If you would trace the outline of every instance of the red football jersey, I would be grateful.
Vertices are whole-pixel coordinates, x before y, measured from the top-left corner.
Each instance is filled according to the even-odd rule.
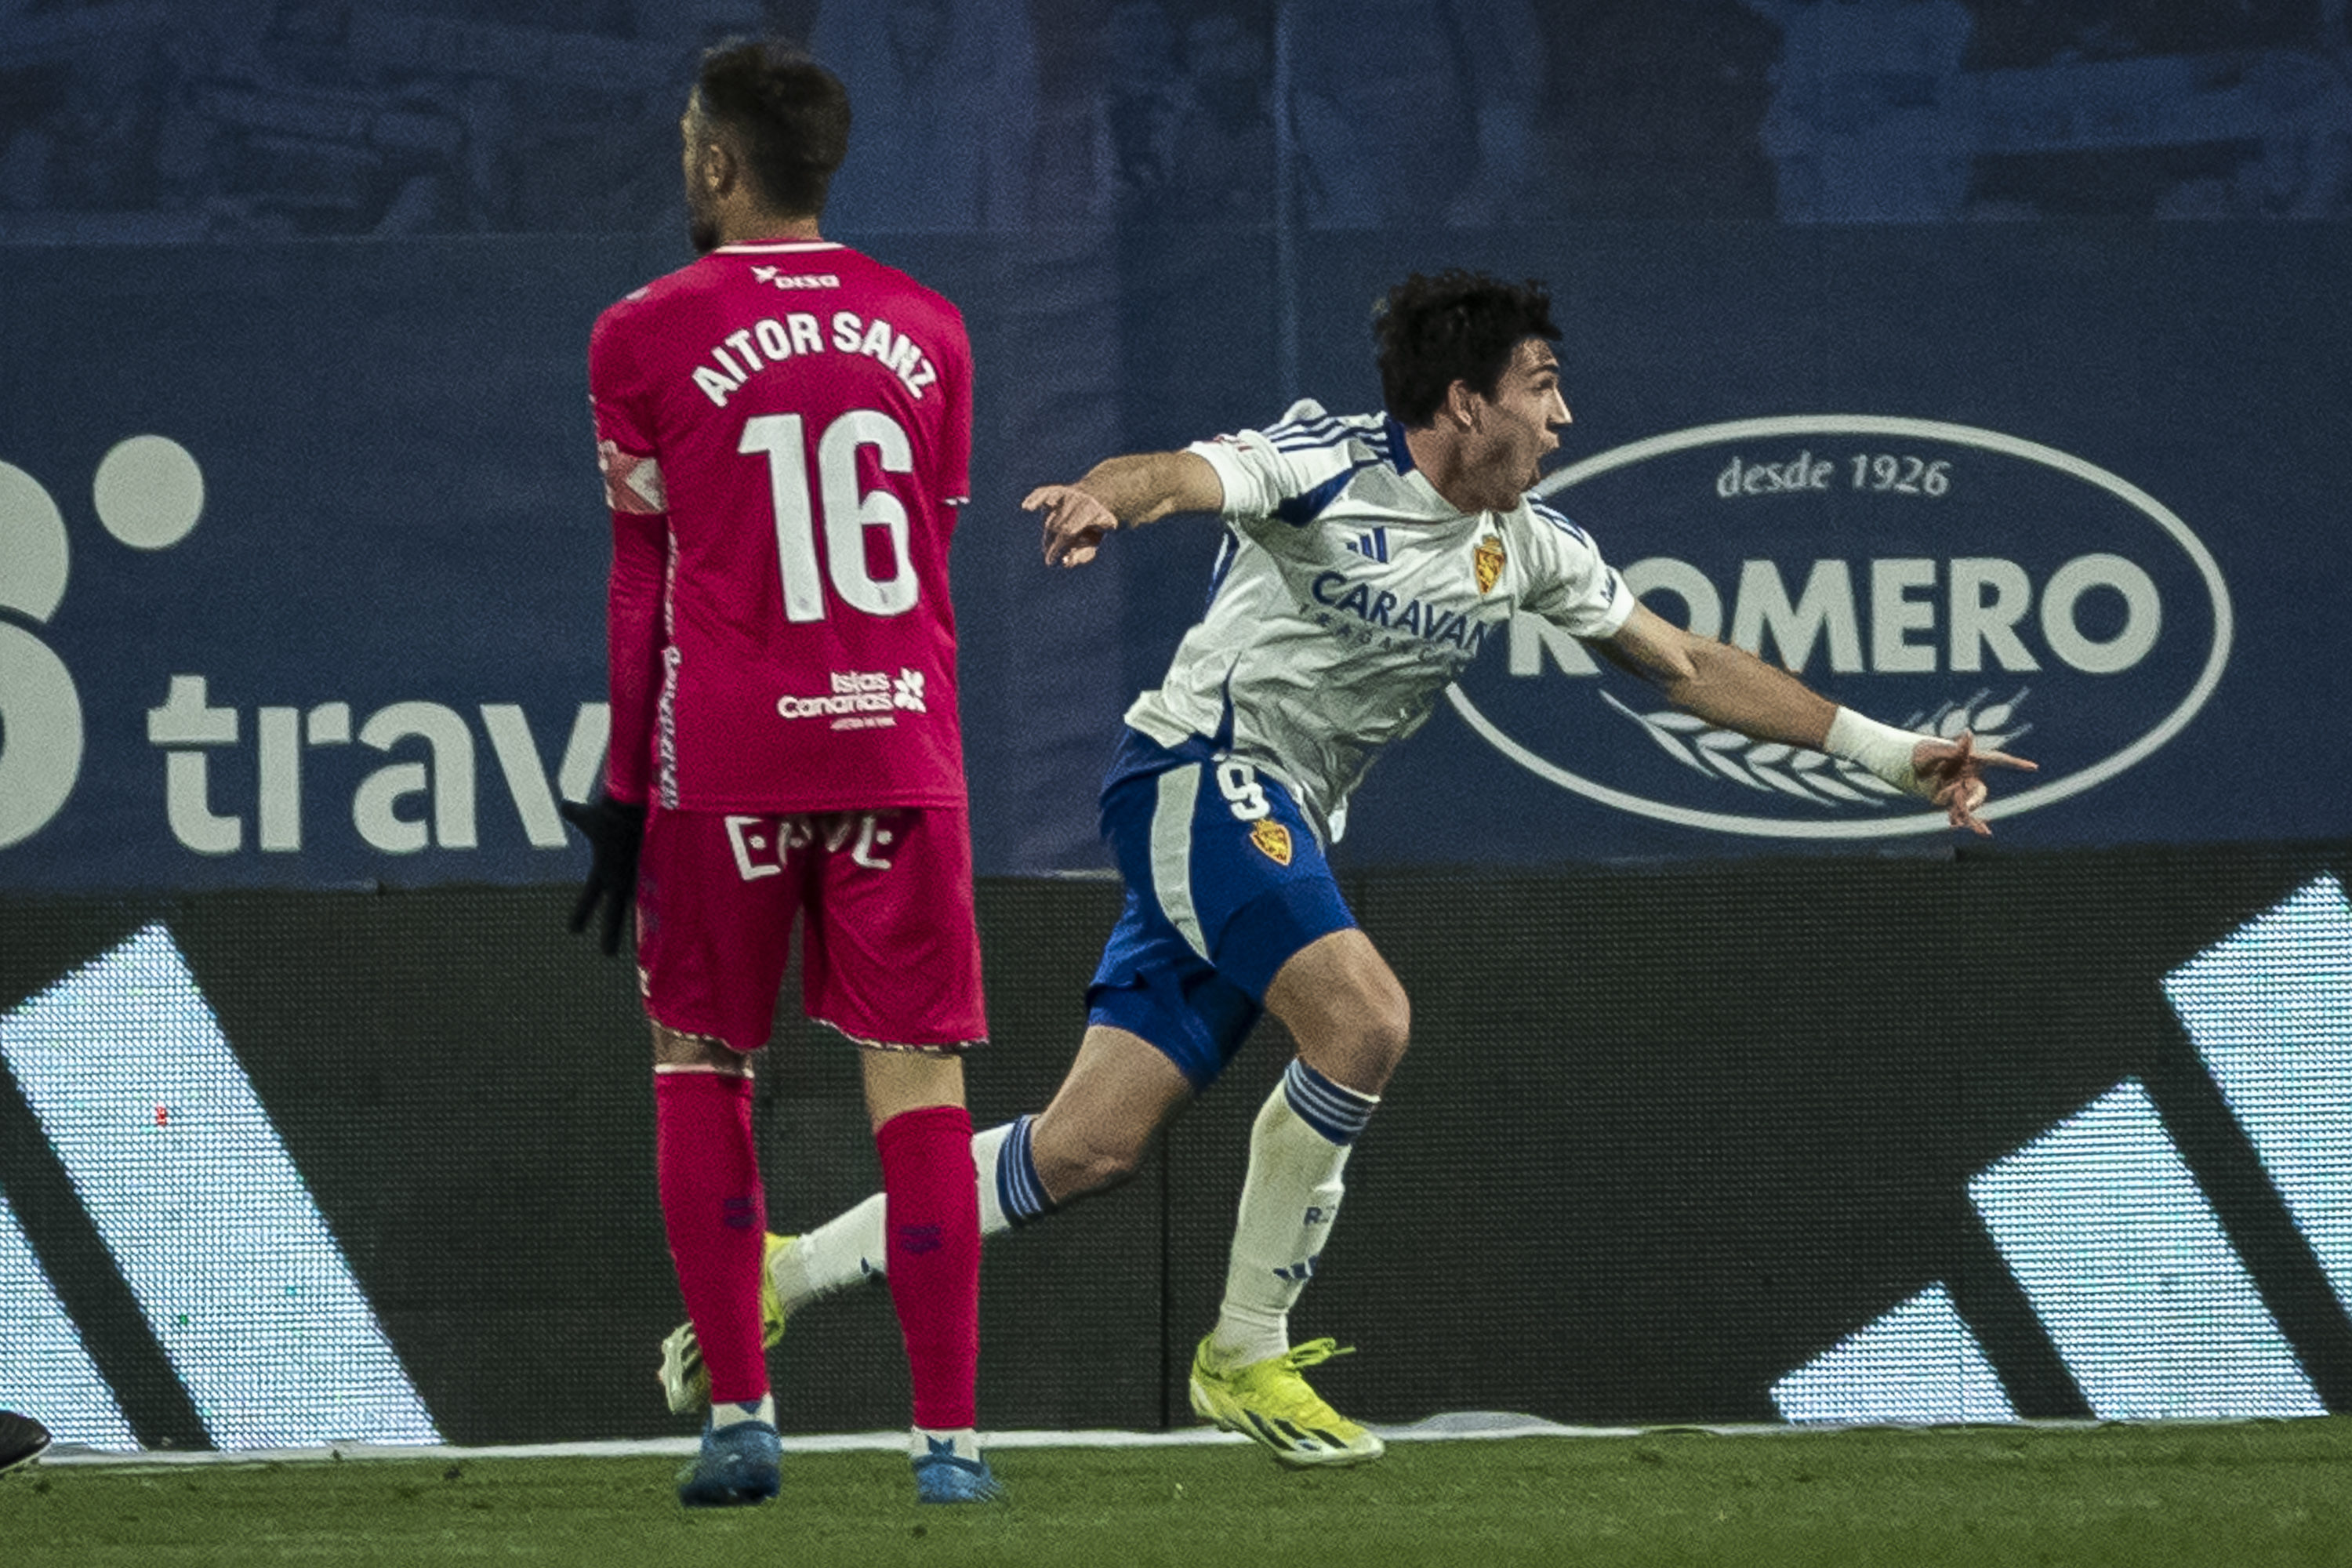
[[[961,315],[950,301],[900,272],[831,241],[769,241],[726,246],[613,304],[597,321],[589,346],[592,400],[615,542],[609,622],[613,721],[606,784],[614,797],[690,810],[788,812],[964,801],[948,552],[960,503],[969,496],[972,363]]]

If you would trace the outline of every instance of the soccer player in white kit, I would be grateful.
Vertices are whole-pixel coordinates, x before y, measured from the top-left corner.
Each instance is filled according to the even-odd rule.
[[[1102,795],[1102,826],[1127,883],[1127,904],[1088,991],[1089,1022],[1074,1065],[1045,1110],[975,1136],[983,1237],[1031,1221],[1131,1175],[1157,1129],[1219,1073],[1264,1010],[1286,1024],[1299,1051],[1255,1120],[1220,1318],[1194,1352],[1189,1391],[1200,1416],[1257,1440],[1288,1466],[1349,1466],[1379,1457],[1381,1438],[1330,1408],[1301,1373],[1340,1351],[1328,1338],[1291,1344],[1287,1320],[1341,1206],[1343,1165],[1409,1042],[1409,1004],[1400,983],[1346,907],[1323,853],[1343,830],[1348,797],[1380,748],[1419,729],[1441,691],[1522,610],[1551,620],[1716,726],[1853,759],[1980,834],[1986,766],[2032,767],[2021,759],[1891,728],[1836,705],[1742,649],[1690,635],[1639,605],[1583,531],[1527,493],[1567,422],[1547,290],[1454,270],[1392,289],[1376,317],[1386,413],[1336,416],[1301,402],[1279,423],[1170,452],[1112,458],[1073,483],[1041,486],[1024,503],[1043,515],[1045,561],[1082,567],[1113,532],[1180,512],[1219,513],[1227,529],[1209,610],[1181,640],[1163,684],[1136,700]],[[782,1312],[845,1287],[878,1268],[887,1202],[880,1194],[769,1255]],[[672,1402],[691,1409],[702,1395],[677,1342],[671,1339]]]
[[[699,260],[636,289],[600,316],[589,343],[592,399],[614,540],[609,612],[613,733],[603,797],[568,811],[597,851],[572,928],[603,905],[608,952],[633,899],[640,987],[653,1032],[657,1170],[666,1234],[714,1398],[699,1456],[678,1489],[688,1507],[759,1503],[779,1490],[778,1440],[765,1362],[765,1197],[751,1137],[751,1062],[768,1039],[798,922],[805,1012],[856,1044],[893,1225],[883,1243],[913,1384],[913,1479],[924,1503],[989,1502],[1000,1492],[974,1436],[979,1232],[961,1054],[985,1037],[947,563],[958,509],[968,496],[973,366],[956,306],[905,274],[821,237],[817,218],[848,140],[850,104],[838,79],[786,47],[746,42],[707,53],[681,125],[688,206]]]

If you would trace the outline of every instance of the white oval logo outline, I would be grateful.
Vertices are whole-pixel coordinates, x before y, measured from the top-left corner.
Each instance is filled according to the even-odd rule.
[[[2203,668],[2180,703],[2147,732],[2094,766],[2011,795],[1998,795],[1979,815],[1989,820],[2013,816],[2081,794],[2128,769],[2178,735],[2209,700],[2227,666],[2234,628],[2231,603],[2218,563],[2180,518],[2146,491],[2105,469],[2054,447],[1981,427],[1902,416],[1831,415],[1770,416],[1695,426],[1611,448],[1545,477],[1532,493],[1545,497],[1597,475],[1678,451],[1732,441],[1811,435],[1907,437],[1975,447],[2043,465],[2107,491],[2150,520],[2179,546],[2202,575],[2214,606],[2214,641]],[[1486,717],[1456,682],[1446,687],[1447,700],[1474,731],[1520,766],[1570,792],[1636,815],[1681,825],[1770,837],[1813,839],[1857,839],[1943,831],[1948,826],[1943,816],[1923,811],[1911,817],[1866,821],[1788,821],[1711,812],[1648,800],[1584,778],[1528,750]]]

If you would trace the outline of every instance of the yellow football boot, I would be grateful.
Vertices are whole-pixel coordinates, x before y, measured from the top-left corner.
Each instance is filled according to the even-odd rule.
[[[1302,1369],[1352,1352],[1326,1338],[1311,1341],[1285,1353],[1230,1370],[1218,1370],[1211,1356],[1210,1339],[1204,1338],[1197,1348],[1190,1376],[1190,1398],[1196,1415],[1224,1430],[1242,1433],[1266,1447],[1279,1462],[1294,1468],[1353,1466],[1379,1458],[1385,1450],[1381,1438],[1339,1415],[1304,1381]]]

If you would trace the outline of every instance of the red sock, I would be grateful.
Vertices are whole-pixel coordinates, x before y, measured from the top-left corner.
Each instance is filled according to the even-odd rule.
[[[755,1404],[769,1391],[761,1316],[760,1279],[765,1228],[764,1197],[751,1133],[752,1081],[749,1079],[701,1072],[656,1074],[656,1113],[658,1179],[665,1227],[681,1291],[709,1371],[712,1402]]]
[[[971,1127],[968,1111],[961,1106],[940,1105],[900,1113],[876,1131],[887,1197],[887,1278],[908,1352],[916,1426],[936,1431],[950,1431],[975,1426],[980,1239],[977,1190],[971,1151]]]

